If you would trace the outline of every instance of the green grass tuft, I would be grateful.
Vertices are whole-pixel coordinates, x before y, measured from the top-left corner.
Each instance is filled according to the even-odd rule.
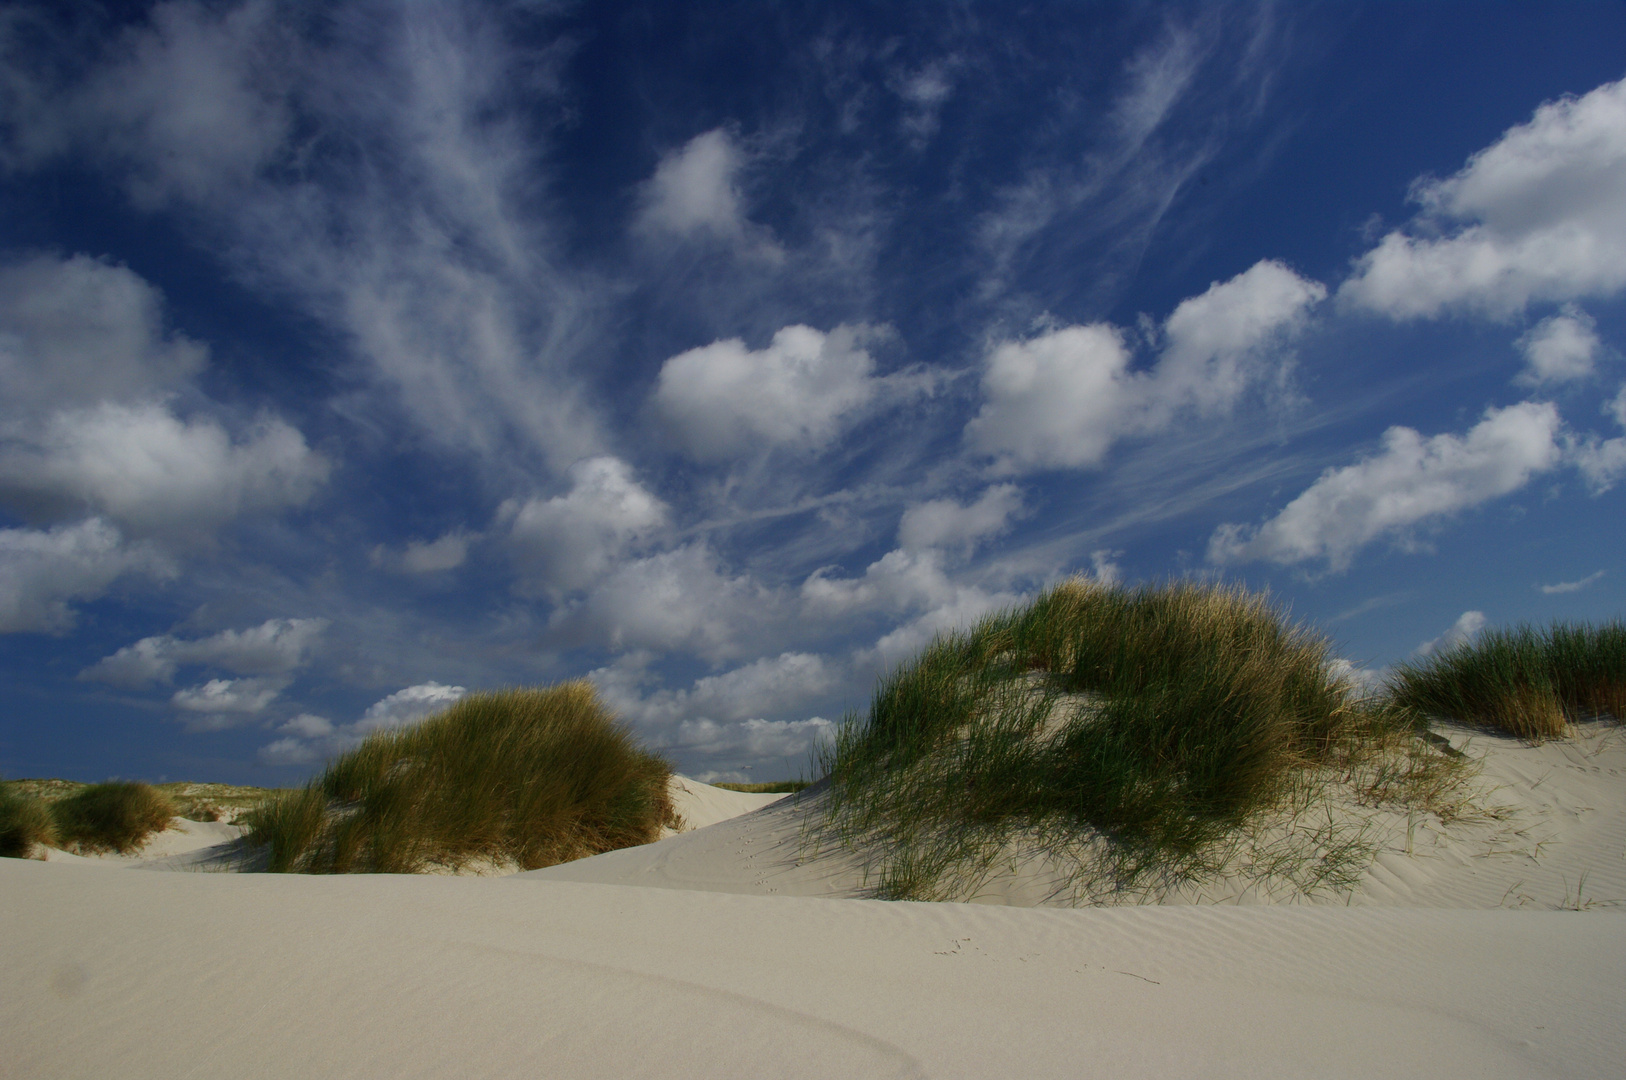
[[[12,784],[0,783],[0,857],[17,858],[31,858],[37,845],[57,845],[58,839],[55,821],[45,801],[18,789]]]
[[[282,872],[418,872],[438,866],[457,868],[483,861],[532,869],[658,839],[660,827],[675,817],[668,790],[669,763],[638,746],[630,733],[603,708],[590,684],[580,680],[544,689],[520,689],[473,695],[412,727],[374,734],[335,761],[306,788],[278,795],[244,817],[250,844],[270,846],[269,869]]]
[[[1602,625],[1555,623],[1543,630],[1522,624],[1510,629],[1493,629],[1420,662],[1400,665],[1391,676],[1390,696],[1397,706],[1433,716],[1505,732],[1530,741],[1562,738],[1571,722],[1592,717],[1626,718],[1626,624],[1613,622]]]
[[[967,897],[1015,844],[1068,869],[1069,888],[1089,894],[1187,880],[1217,867],[1217,855],[1268,809],[1311,808],[1316,787],[1328,776],[1370,775],[1374,802],[1417,795],[1428,771],[1450,768],[1409,729],[1409,714],[1373,707],[1331,670],[1326,640],[1290,623],[1264,597],[1237,589],[1187,584],[1119,590],[1076,578],[1048,591],[1027,607],[988,617],[968,633],[944,635],[881,682],[865,723],[850,716],[820,764],[831,782],[827,830],[872,854],[877,895],[905,900]],[[1368,852],[1361,838],[1323,829],[1298,829],[1264,860],[1307,888],[1349,883],[1348,867]],[[1389,761],[1392,775],[1378,776],[1376,756]]]
[[[152,834],[167,829],[176,815],[176,807],[170,799],[149,784],[133,781],[111,781],[86,786],[74,794],[51,803],[50,808],[61,841],[67,846],[86,853],[109,851],[128,853],[140,848]]]

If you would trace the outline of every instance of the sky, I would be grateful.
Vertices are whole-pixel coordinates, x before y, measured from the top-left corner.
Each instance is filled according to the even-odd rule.
[[[368,733],[413,721],[471,692],[587,677],[644,741],[697,779],[765,781],[810,774],[815,747],[868,705],[877,678],[932,640],[1076,574],[1126,586],[1194,579],[1266,591],[1367,678],[1494,626],[1622,617],[1626,571],[1626,3],[482,3],[266,0],[70,5],[9,0],[0,4],[0,751],[0,775],[297,784]]]

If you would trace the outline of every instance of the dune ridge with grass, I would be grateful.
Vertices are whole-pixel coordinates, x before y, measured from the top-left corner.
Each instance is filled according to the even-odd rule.
[[[1252,593],[1194,584],[1118,590],[1075,580],[934,644],[881,681],[866,717],[852,716],[819,761],[819,781],[730,790],[671,775],[581,684],[474,697],[411,728],[376,734],[302,789],[267,794],[235,823],[176,820],[134,848],[0,860],[0,1048],[12,1076],[63,1076],[790,1077],[1599,1077],[1626,1061],[1626,736],[1620,723],[1620,625],[1510,629],[1397,669],[1380,692],[1361,692],[1321,637]],[[28,780],[0,787],[0,837],[57,827],[53,811],[90,787]],[[108,874],[107,867],[203,871],[269,869],[296,872]],[[255,1003],[216,1024],[222,1001]]]

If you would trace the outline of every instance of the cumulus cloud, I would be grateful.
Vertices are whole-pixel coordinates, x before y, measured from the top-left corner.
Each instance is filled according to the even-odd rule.
[[[944,568],[944,552],[930,548],[914,551],[901,548],[893,550],[868,566],[860,578],[834,578],[825,570],[817,571],[802,582],[801,593],[804,609],[810,617],[848,618],[862,614],[879,613],[906,617],[871,647],[858,651],[861,664],[889,666],[915,654],[941,631],[965,628],[990,611],[1014,605],[1021,597],[1007,591],[991,591],[978,585],[956,581]]]
[[[732,575],[708,545],[694,543],[624,563],[612,571],[579,602],[557,609],[550,620],[553,637],[564,644],[592,644],[618,650],[684,650],[716,663],[760,651],[763,631],[777,626],[785,613],[782,597],[748,575]]]
[[[187,387],[208,360],[205,347],[163,329],[161,293],[130,270],[80,255],[65,259],[42,255],[0,268],[0,502],[35,520],[75,519],[94,513],[135,534],[185,536],[209,531],[242,513],[304,503],[327,478],[330,463],[307,446],[302,434],[275,416],[263,416],[234,437],[218,419],[200,413],[182,420],[165,399]]]
[[[1485,615],[1479,611],[1467,611],[1462,614],[1451,627],[1440,636],[1422,644],[1417,648],[1416,653],[1421,656],[1428,656],[1448,651],[1460,644],[1468,642],[1483,629],[1487,621]]]
[[[1266,260],[1180,304],[1162,327],[1164,346],[1150,370],[1131,371],[1133,355],[1122,330],[1107,324],[1062,327],[1026,340],[1001,342],[987,354],[982,379],[983,406],[964,432],[971,450],[994,457],[1002,470],[1096,467],[1119,439],[1166,430],[1181,413],[1212,415],[1230,410],[1248,387],[1281,370],[1280,344],[1304,325],[1309,308],[1326,296],[1324,286],[1300,277],[1279,262]]]
[[[0,529],[0,633],[29,631],[61,634],[72,628],[76,620],[70,601],[100,598],[119,577],[134,573],[163,581],[176,575],[177,567],[148,543],[126,544],[118,529],[97,517],[79,523],[45,530]]]
[[[1603,85],[1579,98],[1567,97],[1539,106],[1530,122],[1510,128],[1495,144],[1475,154],[1460,172],[1444,180],[1424,179],[1414,184],[1411,198],[1423,208],[1409,231],[1393,231],[1359,260],[1338,293],[1341,303],[1400,319],[1432,317],[1449,310],[1476,311],[1500,318],[1518,313],[1530,303],[1613,296],[1626,286],[1626,184],[1626,80]]]
[[[1571,459],[1582,474],[1594,495],[1605,493],[1626,474],[1626,437],[1604,439],[1594,434],[1576,439],[1570,448]],[[1622,387],[1616,396],[1604,404],[1603,411],[1621,427],[1626,429],[1626,385]]]
[[[185,535],[214,528],[248,511],[281,509],[306,502],[328,476],[330,463],[309,448],[300,432],[279,419],[264,415],[235,440],[218,421],[208,417],[177,418],[162,404],[107,404],[60,412],[50,418],[36,437],[12,439],[0,453],[0,499],[40,517],[70,516],[91,509],[139,533]]]
[[[260,748],[257,756],[262,763],[270,765],[312,764],[344,752],[358,745],[370,732],[404,726],[443,710],[466,695],[466,688],[431,681],[405,688],[389,695],[368,707],[361,718],[351,724],[335,724],[326,718],[312,714],[300,714],[278,726],[284,736]]]
[[[1595,330],[1595,319],[1574,305],[1564,305],[1562,313],[1542,320],[1517,342],[1526,360],[1526,367],[1517,380],[1527,385],[1534,385],[1583,379],[1591,375],[1601,348],[1601,342]]]
[[[13,420],[60,408],[150,396],[177,388],[203,369],[207,362],[208,349],[184,336],[164,331],[161,292],[129,269],[81,254],[64,259],[49,255],[37,255],[0,267],[0,419]]]
[[[1384,433],[1381,451],[1356,464],[1328,471],[1263,526],[1222,525],[1211,538],[1207,555],[1212,563],[1230,563],[1264,560],[1290,565],[1323,558],[1334,572],[1347,569],[1358,549],[1386,535],[1403,539],[1408,530],[1521,489],[1532,476],[1552,469],[1561,461],[1559,414],[1551,404],[1529,402],[1490,411],[1464,436],[1442,434],[1427,439],[1411,428],[1395,426]]]
[[[1602,578],[1607,572],[1600,570],[1578,580],[1570,582],[1561,582],[1549,585],[1540,585],[1539,588],[1542,593],[1547,595],[1572,593],[1580,591],[1590,586]]]
[[[720,127],[693,137],[688,143],[662,157],[652,178],[644,186],[636,227],[643,232],[689,238],[709,236],[742,246],[749,244],[771,254],[777,250],[762,229],[747,222],[737,178],[747,158],[728,131]]]
[[[173,705],[189,714],[186,723],[189,730],[199,731],[221,730],[239,725],[262,713],[291,681],[285,677],[255,677],[236,679],[215,679],[176,691],[171,699]]]
[[[463,565],[467,558],[470,545],[477,538],[459,530],[447,533],[432,541],[411,541],[400,551],[393,551],[382,545],[376,546],[369,554],[370,561],[375,567],[411,574],[424,574],[451,570]]]
[[[864,326],[839,326],[828,334],[800,324],[779,329],[765,348],[751,351],[740,338],[722,340],[673,356],[663,364],[651,404],[681,446],[698,460],[718,461],[769,445],[812,451],[822,450],[868,406],[890,397],[901,397],[925,388],[921,378],[909,375],[875,376],[875,364],[866,346],[886,331]]]
[[[667,505],[637,482],[627,464],[614,457],[597,457],[575,463],[569,471],[572,488],[565,494],[547,499],[511,500],[500,507],[498,519],[506,524],[516,557],[544,587],[560,593],[590,587],[616,566],[627,551],[667,523]]]
[[[1007,531],[1013,519],[1023,512],[1022,492],[1015,484],[999,484],[988,487],[977,500],[965,506],[947,498],[910,505],[903,514],[898,531],[898,542],[905,551],[918,551],[928,548],[961,548],[968,551],[982,541]]]
[[[304,666],[315,644],[330,623],[325,619],[289,619],[272,619],[243,631],[229,629],[201,639],[185,640],[169,635],[147,637],[124,647],[80,672],[79,678],[132,687],[171,681],[182,664],[215,667],[245,675],[285,674]]]
[[[625,718],[647,729],[663,730],[682,720],[732,721],[784,712],[829,690],[837,676],[828,661],[819,655],[801,652],[785,652],[775,657],[764,657],[723,673],[697,678],[690,688],[644,692],[643,688],[651,679],[646,669],[653,657],[647,652],[626,653],[615,662],[588,675],[612,709]]]

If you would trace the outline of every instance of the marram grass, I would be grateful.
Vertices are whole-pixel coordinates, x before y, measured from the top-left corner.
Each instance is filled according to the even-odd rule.
[[[518,689],[473,695],[412,727],[375,733],[335,761],[305,788],[282,794],[245,817],[250,845],[269,847],[269,870],[285,872],[418,872],[438,866],[456,868],[480,861],[532,869],[657,839],[662,825],[673,819],[667,761],[647,751],[603,708],[590,684],[580,680],[543,689]]]
[[[1330,776],[1372,803],[1425,799],[1432,788],[1449,789],[1454,762],[1425,745],[1409,726],[1411,714],[1363,700],[1331,666],[1326,639],[1289,623],[1264,597],[1240,589],[1188,584],[1122,590],[1076,578],[1048,591],[1026,607],[986,618],[968,633],[944,635],[881,682],[865,722],[850,717],[820,762],[831,783],[825,831],[871,854],[876,895],[902,899],[967,899],[1015,846],[1065,867],[1073,895],[1094,897],[1196,879],[1222,865],[1238,838],[1257,828],[1266,811],[1307,813]],[[1255,863],[1305,889],[1349,886],[1371,848],[1362,836],[1336,829],[1296,829],[1254,852]]]
[[[1521,624],[1510,629],[1493,629],[1420,662],[1400,665],[1391,676],[1390,695],[1396,706],[1431,716],[1498,730],[1532,741],[1564,737],[1568,725],[1578,720],[1604,716],[1626,720],[1626,624],[1616,621],[1600,625],[1555,623],[1543,629]]]
[[[87,853],[109,851],[128,853],[138,850],[153,834],[167,829],[177,815],[176,805],[164,794],[149,784],[136,781],[111,781],[84,787],[73,794],[49,804],[59,840],[66,847]]]
[[[37,846],[55,845],[59,842],[55,821],[45,801],[21,790],[12,784],[0,783],[0,857],[27,858],[32,857]]]

